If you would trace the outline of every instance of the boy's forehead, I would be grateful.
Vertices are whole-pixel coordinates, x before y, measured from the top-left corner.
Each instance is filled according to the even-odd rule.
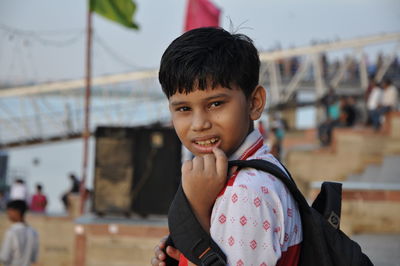
[[[199,101],[205,99],[213,98],[221,96],[229,96],[229,89],[220,87],[222,88],[208,88],[204,90],[197,89],[187,92],[178,92],[178,91],[169,98],[170,105],[171,104],[176,104],[177,102],[186,101]]]

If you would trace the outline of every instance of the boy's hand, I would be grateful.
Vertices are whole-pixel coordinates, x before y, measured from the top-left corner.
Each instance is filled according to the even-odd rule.
[[[227,177],[228,160],[223,151],[218,148],[214,148],[212,154],[207,154],[203,156],[196,156],[193,160],[185,161],[182,167],[182,186],[186,196],[197,218],[204,229],[209,233],[211,210],[213,205],[219,193],[225,185]]]
[[[151,265],[156,266],[166,266],[165,259],[166,259],[166,255],[163,250],[165,248],[166,242],[168,236],[165,236],[165,237],[161,239],[159,244],[154,248],[154,256],[151,261]],[[180,256],[180,251],[173,247],[169,246],[166,249],[167,254],[171,257],[178,261]]]

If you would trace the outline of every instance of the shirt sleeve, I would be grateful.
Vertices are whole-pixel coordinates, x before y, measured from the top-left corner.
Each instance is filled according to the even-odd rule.
[[[11,261],[12,255],[12,235],[9,230],[5,234],[0,252],[0,262],[4,263],[5,264]]]
[[[250,188],[245,185],[237,185],[227,188],[224,194],[217,200],[212,213],[210,233],[214,241],[221,247],[228,259],[228,265],[275,265],[281,256],[281,243],[283,243],[284,227],[282,205],[278,196],[272,189],[265,187],[259,187],[260,191]]]

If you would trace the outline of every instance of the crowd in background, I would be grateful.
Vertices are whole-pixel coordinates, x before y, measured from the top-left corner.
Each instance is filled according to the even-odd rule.
[[[48,199],[43,190],[43,185],[39,183],[35,185],[35,191],[33,195],[29,195],[29,191],[27,185],[23,179],[19,178],[15,178],[14,182],[10,186],[9,190],[0,192],[0,210],[6,210],[7,203],[14,200],[21,200],[25,202],[29,211],[36,213],[46,213],[46,209],[48,205]],[[68,176],[71,183],[71,187],[65,192],[61,196],[61,200],[63,204],[66,212],[70,206],[69,199],[69,195],[74,194],[79,195],[81,183],[75,174],[71,173]]]
[[[368,116],[368,124],[371,124],[376,131],[380,129],[384,115],[391,111],[397,110],[398,106],[398,91],[390,79],[385,79],[380,84],[373,79],[371,79],[369,86],[367,89],[365,98],[367,102]]]
[[[335,88],[330,88],[326,95],[321,98],[320,102],[324,107],[326,119],[318,127],[318,134],[320,142],[323,146],[330,145],[332,138],[332,132],[335,127],[352,127],[357,124],[363,124],[367,126],[371,126],[378,133],[386,115],[392,111],[397,111],[399,107],[399,95],[398,88],[395,87],[391,79],[387,78],[383,79],[383,81],[379,83],[371,76],[370,78],[369,84],[364,96],[364,101],[362,104],[366,110],[357,106],[356,99],[352,96],[338,96],[334,89]]]
[[[29,210],[33,212],[41,213],[45,213],[48,202],[46,195],[43,192],[43,187],[40,183],[35,185],[35,191],[33,195],[29,197],[28,188],[24,180],[17,177],[14,182],[10,185],[9,193],[2,192],[0,196],[0,210],[5,210],[6,208],[7,202],[15,200],[20,200],[25,202]]]

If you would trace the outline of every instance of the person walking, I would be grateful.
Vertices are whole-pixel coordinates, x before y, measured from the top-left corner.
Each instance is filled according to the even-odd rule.
[[[27,205],[25,201],[21,200],[12,200],[7,205],[7,215],[12,224],[8,230],[5,233],[0,252],[0,263],[5,266],[29,266],[37,261],[38,256],[39,244],[38,235],[35,229],[34,229],[27,224],[25,220],[25,214],[27,210]]]

